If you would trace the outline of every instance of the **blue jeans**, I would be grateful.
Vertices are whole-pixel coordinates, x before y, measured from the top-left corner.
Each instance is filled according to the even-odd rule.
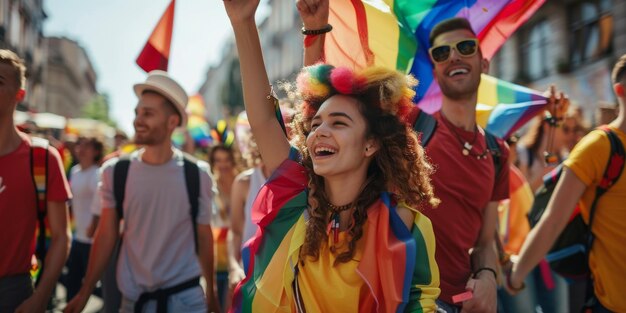
[[[460,308],[458,307],[443,301],[439,299],[436,300],[437,309],[436,313],[460,313]]]
[[[167,307],[167,312],[206,313],[208,309],[204,292],[201,286],[197,286],[180,292],[181,293],[174,294],[169,297]],[[120,313],[134,313],[135,302],[123,296],[120,311]],[[143,307],[142,313],[152,313],[156,312],[157,304],[156,300],[150,300]]]
[[[528,312],[561,313],[570,312],[568,300],[568,289],[567,282],[561,277],[553,273],[551,274],[555,284],[554,289],[548,290],[543,280],[539,267],[536,267],[527,277],[525,281],[526,288],[515,296],[511,296],[503,289],[498,289],[498,312],[503,313],[524,313]]]
[[[65,284],[67,289],[67,297],[68,301],[73,298],[81,288],[83,279],[86,273],[91,244],[81,242],[73,240],[69,256],[66,264],[68,271]]]

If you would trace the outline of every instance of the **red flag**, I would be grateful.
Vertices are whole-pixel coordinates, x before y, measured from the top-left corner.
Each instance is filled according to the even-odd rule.
[[[175,0],[172,0],[150,36],[146,44],[137,59],[136,62],[144,71],[149,72],[156,69],[167,71],[169,58],[174,18],[174,14]]]

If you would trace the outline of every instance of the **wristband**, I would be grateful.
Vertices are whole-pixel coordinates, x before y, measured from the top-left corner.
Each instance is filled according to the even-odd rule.
[[[512,283],[511,282],[511,275],[509,274],[510,275],[506,275],[506,282],[507,288],[513,291],[514,292],[518,292],[523,290],[524,288],[525,290],[525,284],[526,283],[522,282],[522,285],[518,288],[513,287]]]
[[[333,29],[332,25],[328,24],[327,25],[320,29],[315,29],[311,30],[309,29],[305,29],[303,26],[301,30],[301,31],[303,35],[317,35],[324,34],[331,31]]]
[[[481,268],[480,268],[473,273],[473,278],[476,278],[481,271],[488,271],[492,273],[493,273],[495,279],[497,282],[497,274],[495,270],[491,268],[487,267],[483,267]]]

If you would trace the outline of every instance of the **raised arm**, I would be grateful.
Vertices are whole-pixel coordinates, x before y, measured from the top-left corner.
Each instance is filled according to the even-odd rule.
[[[264,63],[258,33],[254,18],[255,13],[260,0],[225,0],[224,4],[234,31],[239,56],[245,106],[250,124],[265,165],[272,173],[288,156],[290,147],[286,136],[276,118],[274,100],[268,99],[271,89]]]
[[[296,6],[302,20],[304,29],[311,30],[323,29],[328,24],[329,12],[329,0],[296,0]],[[320,35],[313,35],[305,36],[304,43],[304,66],[309,66],[324,60],[324,45],[326,34],[322,34]]]

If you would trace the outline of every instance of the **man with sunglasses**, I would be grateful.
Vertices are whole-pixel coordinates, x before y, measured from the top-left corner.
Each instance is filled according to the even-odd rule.
[[[495,312],[497,305],[497,285],[498,277],[496,269],[497,258],[494,248],[498,203],[509,197],[508,183],[509,179],[508,148],[504,142],[485,132],[476,122],[476,110],[478,91],[482,73],[488,73],[489,61],[482,56],[478,40],[469,22],[463,18],[453,18],[441,22],[432,29],[429,37],[430,45],[429,54],[433,67],[433,75],[442,92],[442,110],[433,114],[437,125],[426,147],[426,152],[437,171],[432,177],[436,195],[442,202],[437,209],[425,208],[424,212],[432,220],[436,239],[436,259],[441,270],[441,294],[438,303],[441,312]],[[558,98],[555,94],[555,89],[551,87],[549,92],[550,105],[556,117],[561,116],[570,104],[562,92]],[[422,111],[415,115],[417,120]],[[489,141],[496,142],[490,145]]]
[[[468,21],[462,18],[453,18],[440,23],[431,30],[429,55],[433,66],[433,75],[442,92],[442,109],[432,115],[437,124],[426,146],[426,152],[437,171],[432,177],[436,195],[442,202],[438,208],[425,208],[424,213],[432,220],[436,238],[436,259],[440,268],[441,294],[437,304],[442,312],[495,312],[497,288],[496,254],[493,248],[496,226],[498,202],[509,197],[508,183],[509,166],[502,166],[497,170],[494,161],[506,165],[509,153],[508,148],[502,140],[497,140],[499,155],[495,155],[488,145],[486,132],[476,123],[477,92],[482,74],[489,70],[489,61],[483,58],[477,38]],[[425,114],[417,109],[413,116]]]

